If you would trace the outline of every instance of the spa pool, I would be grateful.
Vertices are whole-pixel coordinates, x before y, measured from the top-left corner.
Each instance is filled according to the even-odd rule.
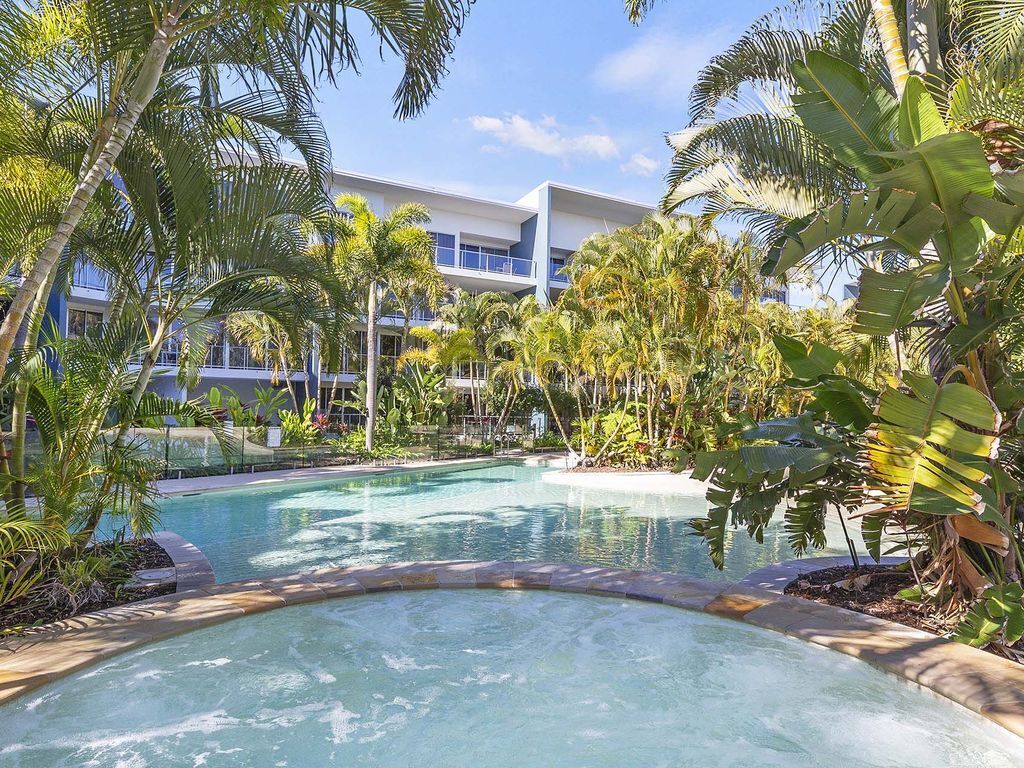
[[[655,604],[549,592],[497,592],[472,590],[386,593],[279,609],[148,645],[52,684],[0,708],[0,763],[7,768],[167,768],[373,766],[440,768],[702,766],[865,766],[1007,768],[1024,764],[1024,743],[962,708],[850,658],[751,626]]]

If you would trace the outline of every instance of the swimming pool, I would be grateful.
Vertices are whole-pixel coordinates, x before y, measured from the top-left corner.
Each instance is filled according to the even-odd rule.
[[[390,593],[297,606],[248,617],[147,646],[57,682],[0,709],[4,735],[0,759],[5,768],[264,766],[307,768],[330,765],[440,768],[536,766],[788,766],[1009,767],[1024,762],[1023,742],[961,708],[851,658],[751,626],[655,604],[549,592],[435,591]]]
[[[327,567],[418,560],[537,560],[605,565],[624,568],[667,571],[711,579],[737,581],[759,567],[793,557],[781,526],[771,528],[762,546],[750,540],[744,530],[728,533],[726,569],[719,573],[709,562],[703,541],[691,535],[687,520],[707,513],[704,497],[626,493],[545,483],[542,476],[554,468],[514,462],[454,470],[411,471],[320,483],[208,493],[163,501],[161,524],[197,545],[209,558],[219,581]],[[826,554],[844,554],[840,539]]]

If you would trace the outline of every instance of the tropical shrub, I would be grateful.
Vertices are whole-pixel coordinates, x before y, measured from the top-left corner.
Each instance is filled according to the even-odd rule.
[[[301,412],[284,409],[279,410],[279,416],[281,424],[282,446],[287,447],[310,446],[319,443],[323,438],[326,425],[322,429],[314,420],[315,402],[308,400],[303,404]]]
[[[933,97],[917,77],[908,77],[900,100],[846,62],[817,50],[792,64],[798,91],[793,103],[804,130],[845,158],[862,178],[827,208],[789,223],[776,240],[764,267],[774,275],[814,263],[822,254],[877,249],[889,255],[883,263],[861,270],[854,330],[891,340],[898,361],[897,378],[875,389],[835,370],[841,355],[824,345],[780,344],[807,409],[801,416],[742,425],[742,449],[699,457],[697,474],[712,481],[712,514],[694,524],[721,563],[721,529],[729,521],[758,536],[780,501],[789,500],[786,522],[798,547],[823,545],[823,517],[836,508],[860,515],[868,551],[878,557],[884,532],[913,559],[918,594],[933,602],[942,616],[955,616],[991,588],[1018,582],[1023,568],[1024,520],[1019,512],[1021,467],[1017,415],[1024,404],[1024,382],[1011,354],[1019,342],[1005,322],[1016,315],[1024,215],[1024,189],[1016,175],[991,165],[980,137],[949,128]],[[928,371],[913,371],[906,347],[924,349],[917,362]]]

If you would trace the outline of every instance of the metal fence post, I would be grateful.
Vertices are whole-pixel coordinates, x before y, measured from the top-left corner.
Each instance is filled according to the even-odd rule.
[[[240,460],[240,470],[244,472],[244,455],[245,439],[246,427],[243,425],[241,428]]]
[[[165,467],[164,476],[166,480],[170,475],[170,428],[171,430],[170,424],[165,424],[165,448],[164,452],[165,462]]]

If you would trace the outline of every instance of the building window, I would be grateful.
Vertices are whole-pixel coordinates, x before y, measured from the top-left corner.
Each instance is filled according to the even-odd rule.
[[[224,329],[220,328],[211,341],[208,351],[205,365],[206,367],[221,368],[225,367],[225,351],[226,335]]]
[[[356,349],[346,347],[343,354],[343,373],[361,373],[365,370],[367,355],[367,333],[364,329],[356,332]]]
[[[68,311],[68,326],[67,335],[70,337],[80,337],[97,330],[103,326],[103,313],[100,311],[70,308]]]
[[[385,334],[380,336],[380,353],[381,357],[392,358],[397,359],[401,354],[402,350],[401,341],[401,337],[397,335]]]
[[[450,266],[455,266],[456,262],[455,235],[431,232],[430,235],[434,242],[435,256],[435,263],[439,265]]]

